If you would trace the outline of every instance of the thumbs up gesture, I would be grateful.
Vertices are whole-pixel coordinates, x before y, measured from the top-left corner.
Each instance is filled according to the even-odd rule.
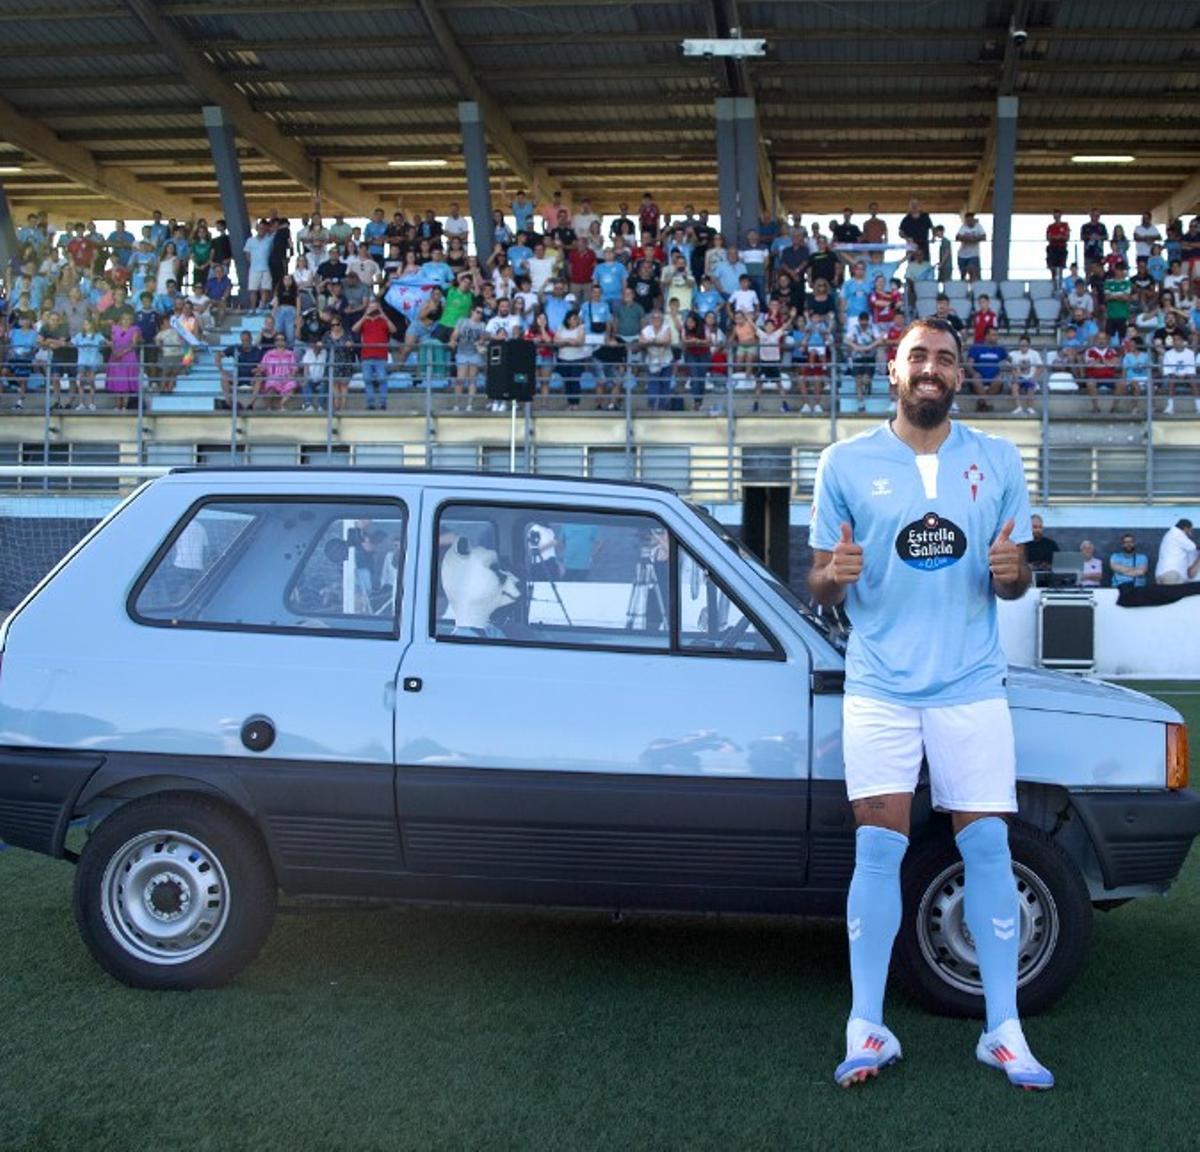
[[[854,542],[852,529],[850,524],[843,522],[841,526],[841,536],[831,553],[830,569],[834,582],[840,585],[855,584],[861,576],[863,565],[863,551],[861,545]]]
[[[991,545],[988,555],[990,571],[994,581],[998,583],[1009,584],[1019,579],[1022,565],[1020,547],[1010,539],[1015,526],[1014,518],[1009,518],[1004,524],[996,538]]]

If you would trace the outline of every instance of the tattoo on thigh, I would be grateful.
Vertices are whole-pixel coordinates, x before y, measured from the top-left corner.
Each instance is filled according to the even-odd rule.
[[[852,802],[852,809],[855,813],[870,812],[878,812],[885,811],[888,805],[885,799],[881,797],[871,797]]]

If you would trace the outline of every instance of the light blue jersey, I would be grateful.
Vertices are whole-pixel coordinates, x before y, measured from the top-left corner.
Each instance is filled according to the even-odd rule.
[[[846,692],[909,706],[945,706],[1005,696],[1006,661],[999,642],[996,606],[988,563],[988,549],[1009,517],[1016,521],[1011,539],[1020,545],[1032,539],[1028,493],[1019,454],[1012,443],[956,423],[935,455],[919,457],[886,424],[823,450],[816,478],[810,540],[814,550],[831,551],[840,539],[840,524],[849,523],[865,557],[860,580],[849,587],[845,604],[853,625],[846,657]]]

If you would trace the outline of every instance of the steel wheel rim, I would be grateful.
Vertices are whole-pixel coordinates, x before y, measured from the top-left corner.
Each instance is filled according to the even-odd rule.
[[[975,950],[964,916],[964,867],[960,861],[945,868],[927,887],[917,910],[917,937],[923,959],[942,981],[958,991],[981,996],[983,991]],[[1046,885],[1037,874],[1019,862],[1013,861],[1013,869],[1018,891],[1018,988],[1034,980],[1044,971],[1055,951],[1060,929],[1060,919],[1054,898]]]
[[[103,918],[114,940],[130,956],[157,965],[177,965],[196,958],[213,946],[221,936],[229,915],[229,886],[225,871],[217,855],[196,837],[171,829],[142,832],[122,845],[111,857],[101,879],[101,906]]]

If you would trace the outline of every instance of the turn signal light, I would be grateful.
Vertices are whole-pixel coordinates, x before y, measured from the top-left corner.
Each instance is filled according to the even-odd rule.
[[[1170,789],[1183,789],[1189,786],[1189,776],[1188,730],[1186,724],[1167,724],[1166,769],[1166,786]]]

